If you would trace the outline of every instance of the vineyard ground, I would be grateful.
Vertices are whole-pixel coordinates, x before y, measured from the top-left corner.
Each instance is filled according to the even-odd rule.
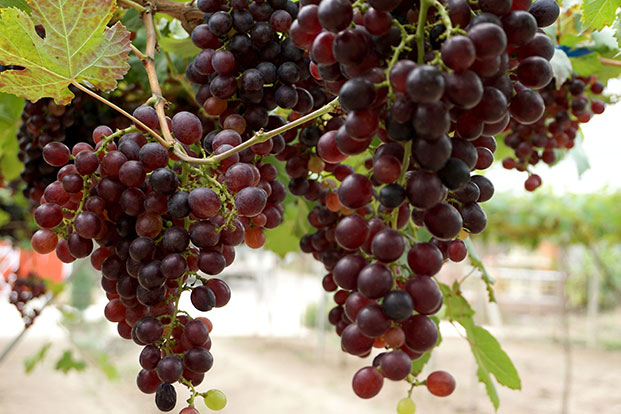
[[[361,360],[342,354],[334,337],[328,333],[322,357],[315,336],[305,340],[252,338],[215,337],[213,351],[217,362],[200,389],[220,388],[228,395],[230,405],[222,412],[232,414],[259,413],[282,414],[330,414],[334,413],[393,414],[395,404],[405,393],[405,386],[386,382],[379,396],[369,401],[358,400],[351,391],[350,384],[353,373],[364,364]],[[138,347],[113,339],[109,356],[120,372],[120,380],[108,382],[100,371],[91,367],[84,372],[65,375],[53,370],[53,362],[70,344],[60,339],[56,339],[48,358],[30,375],[24,374],[23,359],[40,349],[42,340],[33,336],[24,340],[0,367],[0,414],[17,414],[25,412],[76,414],[111,414],[156,413],[152,396],[141,395],[134,385]],[[513,335],[501,337],[501,342],[515,363],[522,377],[523,392],[499,388],[501,403],[500,414],[545,414],[560,413],[564,373],[562,345],[552,340],[534,340]],[[573,345],[573,381],[570,393],[570,413],[593,414],[621,414],[621,394],[617,391],[621,376],[621,350],[588,349],[580,345]],[[475,367],[465,341],[448,328],[443,346],[438,349],[430,368],[450,370],[458,380],[458,388],[452,396],[441,401],[418,388],[414,394],[420,414],[492,414],[493,410],[482,387],[474,378]],[[7,344],[8,338],[1,338],[0,349]],[[201,413],[208,412],[203,406]],[[182,407],[179,403],[175,412]]]

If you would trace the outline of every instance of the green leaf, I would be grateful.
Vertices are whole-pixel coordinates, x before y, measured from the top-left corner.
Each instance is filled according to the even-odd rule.
[[[0,9],[0,64],[23,66],[24,70],[10,70],[0,73],[0,92],[11,93],[33,101],[46,97],[53,97],[56,103],[64,105],[71,102],[73,94],[67,87],[73,82],[87,82],[103,91],[113,90],[118,82],[129,69],[128,61],[130,34],[119,21],[111,27],[106,27],[116,8],[114,0],[27,0],[32,9],[32,16],[16,8]],[[41,23],[47,32],[44,40],[39,37],[33,27]]]
[[[431,354],[432,351],[427,351],[419,358],[411,362],[411,374],[415,376],[418,376],[422,371],[424,367],[428,362],[430,360]]]
[[[556,89],[560,89],[564,82],[571,77],[573,69],[572,64],[566,53],[560,49],[555,49],[554,54],[550,62],[552,67],[555,80]]]
[[[570,58],[571,63],[574,70],[578,75],[583,76],[589,76],[594,73],[598,72],[602,66],[597,53],[593,53],[583,56],[574,58]]]
[[[620,19],[618,15],[617,18],[614,23],[612,27],[614,31],[614,36],[617,42],[617,49],[621,49],[621,17]]]
[[[26,373],[30,373],[36,366],[39,363],[44,359],[48,351],[52,344],[50,341],[41,347],[37,352],[24,360],[25,369]]]
[[[66,374],[71,370],[82,371],[86,368],[86,362],[82,361],[75,360],[72,355],[72,351],[68,350],[63,353],[63,354],[56,364],[55,369],[60,371]]]
[[[611,25],[615,19],[617,9],[621,6],[621,0],[585,0],[582,4],[582,16],[581,20],[583,24],[583,30],[597,30],[601,29],[605,26]]]
[[[274,229],[267,230],[266,235],[266,242],[264,246],[267,249],[277,254],[281,257],[284,257],[287,253],[299,251],[299,238],[294,233],[294,225],[298,215],[298,211],[295,204],[290,203],[285,205],[284,219],[282,224]]]
[[[22,165],[17,156],[19,148],[19,144],[16,135],[21,121],[20,114],[24,105],[25,100],[10,94],[4,94],[0,93],[0,174],[5,181],[10,181],[18,177],[21,169]]]
[[[609,27],[605,27],[599,31],[595,31],[591,34],[594,42],[595,43],[594,48],[597,51],[604,53],[611,50],[617,50],[618,48],[617,40],[615,38],[615,32],[613,28]]]
[[[159,42],[160,47],[163,51],[175,54],[183,58],[192,58],[198,54],[202,50],[196,47],[190,38],[180,39],[168,37],[163,37]]]
[[[99,367],[110,381],[115,380],[120,377],[119,373],[115,365],[111,362],[109,357],[106,352],[98,352],[96,359]]]
[[[483,367],[492,374],[499,383],[511,389],[521,389],[521,381],[517,371],[511,360],[501,347],[496,338],[487,330],[479,326],[474,326],[473,331],[468,333],[469,337],[474,341],[473,350],[480,362],[478,366]]]
[[[439,285],[445,299],[446,314],[449,320],[457,322],[464,327],[471,350],[477,364],[477,378],[485,384],[487,393],[495,409],[499,408],[499,399],[492,376],[496,379],[497,382],[512,389],[521,389],[521,382],[518,373],[507,354],[503,351],[498,342],[488,331],[481,327],[475,325],[473,317],[475,312],[461,294],[459,283],[455,282],[452,287],[444,284]]]
[[[576,166],[579,178],[581,177],[585,172],[591,168],[586,152],[584,151],[584,147],[582,143],[584,138],[580,127],[577,131],[577,135],[574,141],[574,146],[569,153]]]
[[[26,12],[29,13],[31,12],[31,9],[26,0],[0,0],[0,8],[14,7]]]
[[[490,302],[496,302],[495,293],[493,287],[495,281],[491,275],[488,272],[484,264],[477,254],[474,246],[470,237],[465,240],[466,246],[468,250],[468,253],[472,266],[476,268],[480,271],[482,279],[486,285],[486,289],[488,293],[488,297]]]

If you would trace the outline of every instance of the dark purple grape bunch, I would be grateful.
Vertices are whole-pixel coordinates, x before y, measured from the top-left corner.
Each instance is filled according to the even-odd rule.
[[[121,128],[128,125],[115,117],[107,107],[87,98],[77,90],[72,90],[76,96],[70,105],[66,106],[55,105],[53,99],[45,98],[33,103],[27,101],[21,115],[22,122],[17,134],[19,144],[18,157],[24,166],[20,174],[20,180],[23,184],[22,192],[36,207],[39,203],[45,188],[55,180],[59,168],[46,163],[42,156],[42,150],[49,142],[56,142],[63,143],[70,147],[84,140],[97,125],[114,120]]]
[[[9,276],[8,284],[10,288],[8,297],[9,301],[19,312],[26,329],[30,327],[39,315],[44,303],[36,300],[45,296],[47,292],[45,281],[35,274],[31,272],[24,276],[20,276],[19,268],[16,273]]]
[[[413,39],[421,10],[407,2],[374,0],[356,10],[348,0],[322,0],[303,3],[289,33],[294,43],[310,53],[310,74],[338,99],[344,115],[305,126],[278,157],[286,162],[290,192],[315,202],[307,220],[317,230],[301,238],[301,249],[323,263],[329,273],[322,279],[325,290],[335,292],[336,307],[329,313],[345,352],[362,357],[369,355],[374,345],[388,349],[353,377],[354,392],[366,399],[379,393],[383,379],[404,380],[409,376],[412,361],[436,346],[437,328],[431,317],[442,305],[442,293],[432,277],[438,273],[446,260],[462,261],[468,254],[460,233],[478,234],[484,230],[488,219],[479,204],[490,199],[495,191],[492,182],[475,171],[490,168],[497,143],[493,136],[505,130],[511,119],[527,126],[540,120],[546,107],[539,91],[553,79],[550,61],[554,51],[554,43],[537,28],[551,25],[558,16],[558,4],[544,0],[530,8],[530,2],[480,1],[476,8],[461,0],[445,3],[449,20],[432,10],[420,21],[425,23],[425,40],[417,43]],[[350,156],[366,153],[370,156],[357,170],[343,164]],[[432,237],[413,241],[422,226]],[[316,180],[323,167],[322,180]]]
[[[594,115],[603,113],[605,109],[604,101],[595,97],[604,92],[604,85],[598,81],[596,76],[584,77],[573,76],[568,79],[557,89],[554,80],[539,92],[545,104],[545,114],[535,124],[523,125],[512,120],[505,132],[504,143],[514,151],[514,156],[503,159],[502,163],[503,167],[510,170],[515,169],[521,172],[529,172],[524,184],[526,191],[534,191],[542,185],[542,178],[528,170],[542,161],[546,164],[553,165],[559,160],[559,155],[574,147],[576,138],[580,123],[587,123]]]
[[[213,362],[207,328],[211,329],[210,321],[190,321],[176,306],[183,291],[188,290],[193,307],[202,312],[226,305],[230,297],[230,290],[224,281],[215,277],[235,260],[235,247],[243,243],[256,249],[265,243],[264,230],[277,227],[281,222],[286,189],[277,178],[277,168],[252,158],[241,160],[238,153],[207,169],[181,165],[168,150],[135,127],[113,132],[108,126],[99,126],[93,132],[94,148],[86,143],[76,144],[72,150],[62,143],[54,142],[43,147],[43,159],[52,166],[61,167],[56,180],[45,188],[41,206],[35,210],[35,221],[41,228],[32,236],[32,246],[40,253],[55,252],[66,263],[89,256],[93,267],[102,273],[101,284],[109,300],[105,310],[105,318],[117,324],[119,335],[146,347],[148,355],[138,378],[138,386],[143,392],[156,392],[156,403],[161,410],[171,404],[174,389],[167,385],[177,382],[199,384]],[[174,137],[189,155],[196,155],[203,133],[202,121],[190,112],[179,112],[167,121]],[[233,129],[224,129],[212,135],[210,145],[214,152],[223,151],[241,143],[241,136]],[[158,130],[159,122],[155,109],[142,105],[134,111],[134,117],[151,129]]]
[[[298,12],[297,2],[276,0],[263,2],[232,1],[224,2],[211,0],[200,1],[196,4],[205,14],[205,23],[193,28],[192,37],[193,43],[203,50],[188,67],[186,74],[190,81],[201,86],[196,95],[197,101],[210,116],[217,117],[219,126],[224,129],[235,129],[245,141],[260,129],[271,129],[269,112],[278,107],[291,110],[300,115],[304,115],[326,103],[325,94],[311,78],[309,71],[309,60],[302,50],[296,47],[288,35],[290,27]],[[280,134],[246,151],[260,155],[277,154],[283,150],[285,142]],[[205,148],[209,153],[210,149],[206,144]]]

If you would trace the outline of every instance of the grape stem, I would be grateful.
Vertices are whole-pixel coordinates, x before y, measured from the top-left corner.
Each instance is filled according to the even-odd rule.
[[[140,12],[144,12],[146,8],[143,6],[131,0],[117,0],[117,3],[123,7],[136,9],[136,10]]]
[[[256,144],[264,142],[277,135],[285,132],[332,111],[332,110],[338,106],[338,97],[327,104],[316,110],[292,122],[290,122],[276,129],[266,132],[262,130],[256,133],[253,137],[239,145],[223,153],[201,160],[205,164],[213,164],[218,163],[230,156],[239,152]]]
[[[146,44],[145,58],[141,59],[147,72],[150,86],[152,93],[157,99],[155,106],[159,121],[161,130],[165,140],[173,145],[175,142],[168,127],[168,123],[166,119],[165,108],[165,104],[157,76],[154,62],[155,51],[157,40],[153,22],[153,16],[151,8],[147,7],[142,16],[147,35]]]
[[[419,65],[424,64],[424,50],[425,52],[424,44],[425,24],[427,17],[429,7],[435,4],[435,0],[421,0],[416,32],[417,54],[417,62]]]
[[[75,80],[72,80],[72,84],[79,89],[99,101],[110,107],[123,115],[148,132],[164,146],[164,147],[169,148],[170,146],[162,137],[142,122],[129,113],[113,103],[109,101],[105,98],[87,88]]]
[[[204,22],[203,21],[204,13],[196,7],[196,1],[181,2],[170,0],[120,0],[119,3],[133,3],[137,6],[142,6],[145,10],[149,9],[155,12],[161,12],[179,20],[184,28],[189,33],[191,33],[193,27]],[[136,8],[133,4],[132,7]]]
[[[601,57],[599,58],[600,62],[605,65],[621,67],[621,61],[618,60]]]

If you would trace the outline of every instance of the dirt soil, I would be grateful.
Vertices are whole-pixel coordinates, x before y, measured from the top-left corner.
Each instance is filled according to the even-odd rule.
[[[368,414],[394,414],[397,401],[406,394],[406,384],[386,381],[380,396],[368,401],[358,399],[351,390],[351,378],[357,369],[370,362],[342,354],[335,339],[330,334],[322,353],[317,346],[316,337],[305,340],[272,340],[260,338],[214,338],[215,365],[199,389],[219,388],[226,393],[230,404],[221,412],[229,414],[340,414],[345,413]],[[81,373],[64,374],[53,370],[54,358],[70,345],[56,340],[48,358],[29,375],[24,372],[23,359],[39,350],[40,340],[26,338],[0,366],[0,414],[22,414],[26,412],[41,414],[143,414],[158,413],[151,395],[140,394],[134,383],[138,367],[138,347],[128,343],[116,343],[110,354],[122,377],[116,382],[107,381],[101,371],[92,367]],[[564,373],[564,356],[561,345],[502,339],[503,346],[513,359],[522,377],[523,390],[519,392],[500,387],[501,414],[545,414],[560,413]],[[588,349],[576,346],[573,350],[573,380],[570,393],[568,414],[621,414],[621,394],[618,387],[621,380],[621,351],[607,351]],[[448,398],[433,397],[424,389],[416,389],[413,394],[418,407],[417,414],[490,414],[494,411],[485,394],[484,386],[476,382],[474,363],[464,340],[458,337],[448,337],[437,351],[437,355],[426,372],[432,369],[445,369],[451,371],[458,381],[457,391]],[[184,405],[179,402],[173,413],[177,414]],[[211,412],[199,402],[201,413]],[[7,340],[0,340],[0,350],[6,345]]]

